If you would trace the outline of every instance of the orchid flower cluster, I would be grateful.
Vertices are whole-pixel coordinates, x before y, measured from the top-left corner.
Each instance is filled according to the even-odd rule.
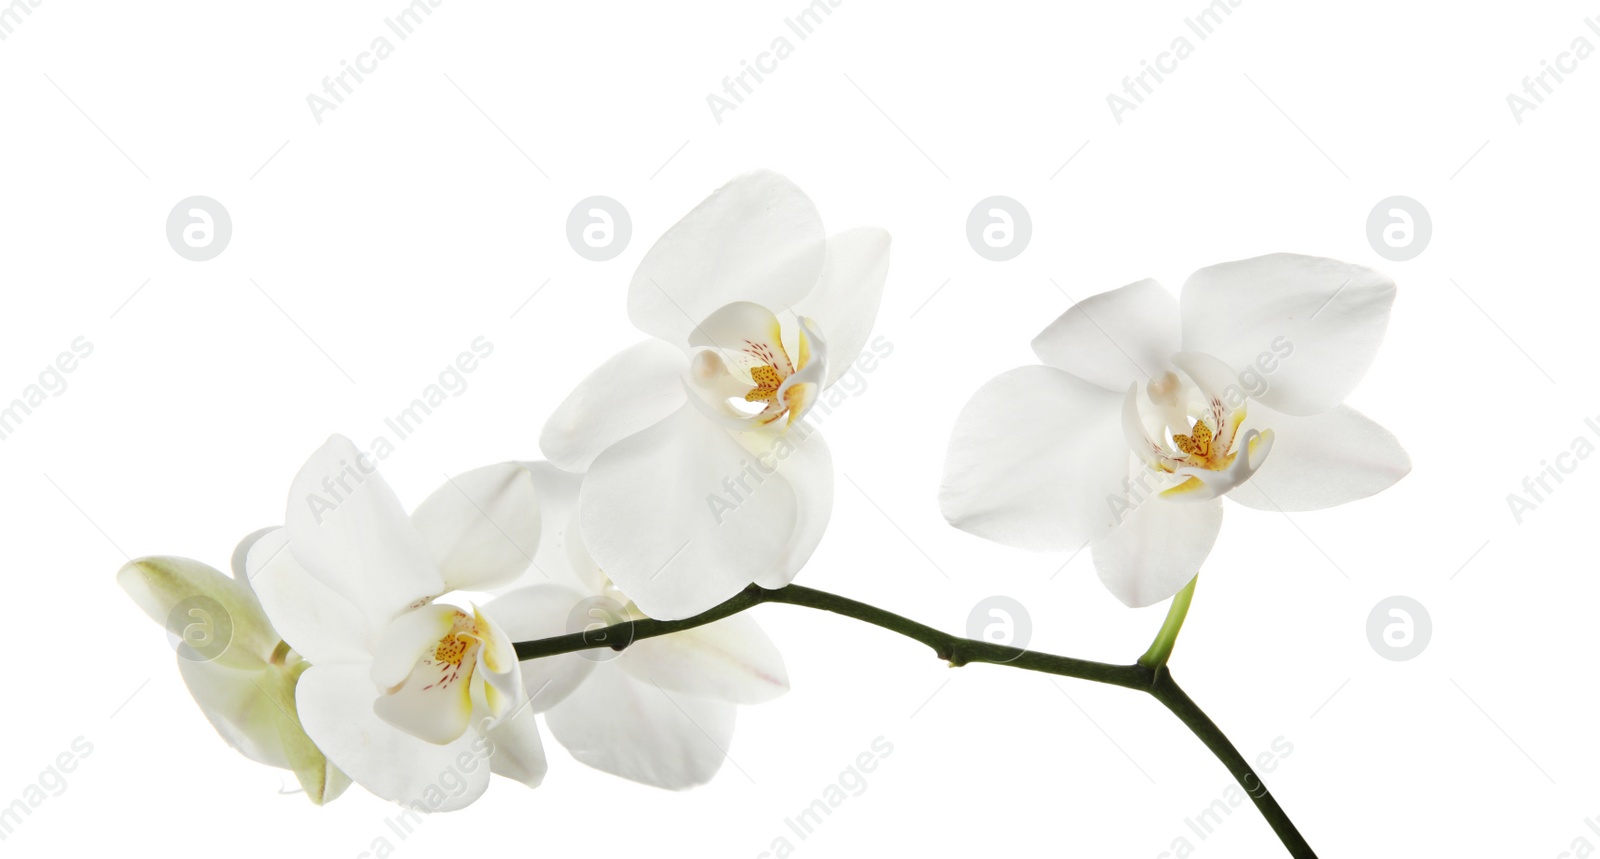
[[[248,535],[234,552],[230,575],[184,557],[145,557],[123,567],[118,584],[179,642],[179,672],[207,718],[227,742],[251,760],[293,771],[313,803],[325,804],[354,782],[379,797],[429,812],[462,809],[485,792],[493,774],[535,788],[546,774],[544,731],[586,765],[645,784],[678,790],[707,782],[720,768],[739,706],[766,702],[789,689],[780,651],[743,609],[764,600],[800,602],[850,615],[860,604],[790,585],[820,543],[830,518],[834,486],[830,449],[806,417],[868,345],[888,271],[890,235],[877,227],[827,234],[813,202],[784,176],[760,171],[730,181],[666,231],[644,256],[628,287],[628,317],[648,338],[601,363],[552,414],[538,439],[545,461],[496,463],[454,477],[408,512],[365,453],[339,435],[317,449],[291,481],[283,524]],[[1077,303],[1032,342],[1042,364],[1008,371],[977,390],[955,424],[939,502],[953,526],[1000,543],[1051,552],[1090,546],[1103,584],[1128,606],[1153,605],[1190,588],[1220,529],[1223,495],[1254,509],[1301,511],[1341,504],[1385,489],[1410,468],[1394,436],[1341,402],[1366,372],[1382,339],[1396,289],[1379,273],[1333,260],[1281,254],[1200,269],[1175,298],[1150,280]],[[993,660],[1160,691],[1159,664],[1096,670],[992,656],[993,645],[941,636],[908,621],[904,629],[954,663]],[[582,632],[630,631],[673,621],[672,632],[519,658],[520,643]],[[889,614],[856,615],[884,626]]]

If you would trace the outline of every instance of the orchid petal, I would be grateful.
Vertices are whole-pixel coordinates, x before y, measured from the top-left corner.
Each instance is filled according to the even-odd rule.
[[[438,562],[447,590],[489,590],[516,581],[529,567],[540,538],[541,523],[537,493],[532,475],[518,463],[507,463],[475,469],[453,478],[427,498],[412,515],[413,522]]]
[[[483,610],[498,623],[513,641],[530,641],[583,631],[572,627],[572,615],[584,600],[584,596],[576,591],[557,585],[535,585],[508,592],[485,605]],[[560,702],[587,677],[596,663],[584,653],[570,653],[522,661],[519,668],[531,712],[544,712]]]
[[[233,575],[236,579],[248,585],[247,559],[250,550],[259,539],[272,531],[277,530],[278,526],[268,526],[248,534],[236,545],[230,560],[230,568]]]
[[[683,789],[709,782],[725,760],[734,725],[736,705],[668,691],[634,679],[614,664],[602,664],[573,694],[546,715],[546,723],[555,738],[581,763],[634,781],[669,789]]]
[[[422,811],[450,811],[468,806],[486,790],[491,772],[487,759],[494,749],[475,731],[467,731],[448,744],[433,744],[387,723],[376,714],[373,704],[378,695],[363,664],[347,665],[312,665],[299,679],[296,696],[300,719],[308,735],[341,770],[376,796]]]
[[[520,668],[513,642],[504,628],[497,624],[474,605],[472,616],[475,633],[479,643],[474,671],[474,689],[481,687],[488,713],[495,718],[500,718],[511,708],[523,704]]]
[[[513,779],[531,788],[539,786],[547,770],[547,762],[535,713],[531,707],[520,707],[507,717],[495,721],[483,731],[483,736],[492,744],[491,769],[494,774]]]
[[[816,401],[830,372],[831,360],[831,345],[810,317],[800,317],[796,320],[799,369],[784,380],[776,393],[775,402],[784,404],[788,409],[786,423],[791,426],[804,418]]]
[[[420,660],[434,652],[439,646],[443,638],[452,631],[461,612],[455,606],[439,603],[420,607],[401,615],[384,630],[372,652],[370,667],[370,680],[379,690],[391,690],[408,681]]]
[[[1067,310],[1032,341],[1033,350],[1043,362],[1101,387],[1120,392],[1133,383],[1143,384],[1165,369],[1168,356],[1179,350],[1180,338],[1178,303],[1157,281],[1148,279],[1083,299]]]
[[[685,346],[694,326],[717,309],[735,301],[752,301],[770,308],[790,308],[814,290],[826,259],[826,238],[820,216],[809,198],[789,180],[768,170],[743,175],[720,188],[661,236],[645,255],[632,279],[628,300],[629,318],[638,328],[674,345]]]
[[[833,351],[822,387],[830,386],[845,374],[866,346],[880,307],[889,264],[891,239],[887,231],[874,227],[861,227],[837,233],[828,238],[825,266],[816,287],[803,299],[790,307],[795,314],[812,318],[826,335]]]
[[[1110,499],[1124,496],[1130,458],[1122,420],[1123,395],[1105,389],[1056,368],[1035,365],[1010,370],[980,387],[959,415],[948,450],[940,496],[941,510],[952,525],[981,537],[1009,545],[1041,551],[1075,549],[1109,531],[1117,523]]]
[[[1365,375],[1384,336],[1397,288],[1391,278],[1370,269],[1333,260],[1292,254],[1276,254],[1206,267],[1192,274],[1182,289],[1183,349],[1214,355],[1238,372],[1251,371],[1266,389],[1252,397],[1276,410],[1294,415],[1320,414],[1343,401]]]
[[[369,457],[343,436],[334,436],[314,453],[292,482],[285,527],[289,535],[289,550],[311,575],[357,607],[376,630],[413,605],[443,593],[446,588],[426,543]]]
[[[752,571],[786,567],[794,551],[798,506],[794,486],[776,469],[762,464],[727,433],[687,405],[672,417],[609,448],[593,464],[580,490],[580,517],[583,543],[599,567],[649,616],[664,619],[683,618],[708,609],[731,597],[752,581]]]
[[[551,462],[568,471],[584,471],[605,448],[654,424],[676,411],[685,399],[681,381],[688,367],[682,349],[658,340],[646,340],[626,349],[604,362],[575,388],[548,419],[540,436],[540,449]]]
[[[262,605],[281,638],[305,658],[316,664],[363,661],[369,658],[369,646],[380,630],[370,630],[365,619],[354,605],[307,572],[288,548],[288,530],[279,527],[253,542],[246,563],[248,577]]]
[[[1101,582],[1124,604],[1135,608],[1155,604],[1173,596],[1196,575],[1215,542],[1222,523],[1222,502],[1218,499],[1188,503],[1178,503],[1155,497],[1148,498],[1128,512],[1122,524],[1091,544],[1091,551]]]
[[[796,517],[788,551],[782,561],[776,565],[752,568],[754,582],[766,588],[780,588],[793,581],[820,543],[830,521],[834,497],[834,470],[831,452],[820,430],[803,423],[780,435],[744,434],[737,437],[757,461],[775,464],[777,475],[785,479],[794,492]]]
[[[547,462],[531,461],[519,463],[529,474],[537,493],[540,537],[531,564],[521,577],[508,584],[490,591],[494,594],[502,594],[531,585],[550,584],[585,592],[603,590],[605,579],[582,546],[577,527],[578,497],[583,475],[566,471]]]
[[[1277,436],[1271,453],[1252,478],[1227,496],[1249,508],[1272,511],[1295,512],[1323,509],[1371,496],[1395,484],[1411,470],[1410,458],[1391,432],[1344,404],[1317,416],[1297,417],[1275,412],[1259,404],[1253,404],[1246,425],[1269,429]]]
[[[771,700],[789,690],[789,680],[781,654],[754,619],[741,613],[691,630],[634,642],[616,662],[635,678],[663,689],[738,704],[756,704]]]

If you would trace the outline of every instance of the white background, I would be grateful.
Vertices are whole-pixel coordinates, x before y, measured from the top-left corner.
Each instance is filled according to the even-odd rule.
[[[1202,857],[1283,855],[1262,819],[1246,805],[1202,841],[1183,825],[1231,783],[1226,771],[1156,702],[1130,691],[986,666],[948,669],[921,647],[851,622],[781,605],[757,610],[787,658],[794,690],[773,704],[742,710],[729,764],[709,787],[674,795],[588,771],[550,741],[551,773],[537,792],[500,781],[469,811],[430,819],[403,841],[383,825],[396,809],[357,789],[322,810],[291,794],[293,776],[250,763],[220,743],[182,687],[166,637],[112,583],[128,556],[181,553],[223,567],[240,535],[280,521],[290,476],[331,431],[370,440],[478,335],[495,354],[381,467],[413,505],[449,474],[494,461],[535,457],[542,420],[592,366],[637,338],[623,310],[628,277],[652,240],[717,185],[756,166],[784,171],[811,194],[832,229],[875,223],[894,233],[894,257],[877,331],[895,345],[868,388],[825,421],[839,476],[831,529],[801,579],[958,632],[980,598],[1010,594],[1031,612],[1035,649],[1124,662],[1141,652],[1164,609],[1126,610],[1099,585],[1089,560],[999,548],[946,526],[935,501],[948,430],[969,393],[998,372],[1033,361],[1027,341],[1076,299],[1152,275],[1175,289],[1195,267],[1275,251],[1319,254],[1383,268],[1401,284],[1385,347],[1351,402],[1395,432],[1414,457],[1414,473],[1382,496],[1332,511],[1284,516],[1231,507],[1172,666],[1190,692],[1252,758],[1282,736],[1294,749],[1267,781],[1322,856],[1558,856],[1599,812],[1591,661],[1597,462],[1586,462],[1518,525],[1505,497],[1571,445],[1600,406],[1593,379],[1597,57],[1588,59],[1518,124],[1505,98],[1582,35],[1600,7],[1563,1],[1495,11],[1358,1],[1317,7],[1246,0],[1203,42],[1183,25],[1202,4],[888,4],[846,0],[803,42],[783,24],[803,2],[683,4],[445,2],[319,125],[305,99],[380,34],[402,3],[96,3],[44,0],[0,44],[0,402],[16,396],[79,335],[95,351],[0,447],[7,622],[0,805],[16,798],[79,735],[94,751],[0,847],[9,855],[85,855],[140,843],[239,855],[358,856],[386,835],[399,857],[468,849],[508,855],[757,855],[788,835],[798,856],[961,855],[1158,856],[1182,835]],[[1016,197],[1032,212],[1033,244],[1009,263],[984,261],[965,242],[967,211],[993,193]],[[632,212],[634,241],[612,262],[587,262],[566,244],[565,219],[576,200],[612,195]],[[232,244],[209,263],[180,259],[163,236],[168,210],[195,193],[217,198],[233,215]],[[1433,641],[1410,663],[1380,659],[1365,636],[1367,612],[1392,593],[1418,598],[1433,617]],[[1432,212],[1432,243],[1411,262],[1384,261],[1365,238],[1369,210],[1400,193]],[[807,841],[784,827],[880,735],[894,752]],[[719,124],[705,98],[781,35],[795,53]],[[1105,98],[1183,34],[1195,53],[1118,124]]]

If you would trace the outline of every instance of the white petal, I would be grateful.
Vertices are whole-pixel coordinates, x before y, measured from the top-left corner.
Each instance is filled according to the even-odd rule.
[[[763,474],[763,464],[726,432],[688,405],[672,417],[611,447],[594,462],[579,492],[582,540],[597,564],[648,616],[664,619],[678,619],[702,612],[727,599],[753,581],[753,571],[785,567],[793,551],[799,509],[794,488],[776,469]]]
[[[1292,254],[1277,254],[1212,266],[1195,272],[1184,285],[1181,297],[1184,350],[1213,354],[1241,373],[1241,388],[1273,409],[1297,415],[1318,414],[1343,401],[1365,375],[1383,338],[1396,292],[1394,281],[1379,272],[1344,262]]]
[[[450,744],[436,745],[402,731],[379,718],[372,708],[378,693],[371,682],[366,664],[314,665],[300,677],[296,696],[300,718],[308,735],[335,764],[359,784],[377,796],[424,811],[450,811],[468,806],[486,790],[491,772],[489,759],[493,746],[472,729]]]
[[[1130,607],[1151,605],[1172,597],[1196,575],[1215,542],[1222,523],[1222,499],[1193,502],[1175,502],[1156,497],[1144,501],[1127,514],[1125,521],[1109,533],[1091,544],[1091,552],[1101,581],[1117,598]]]
[[[796,519],[788,553],[780,564],[751,569],[754,581],[766,588],[780,588],[793,581],[820,543],[830,521],[834,497],[834,469],[830,450],[820,430],[802,422],[791,427],[787,433],[776,435],[751,433],[736,437],[759,461],[776,464],[778,475],[787,480],[794,493]]]
[[[613,356],[584,379],[547,420],[540,437],[541,450],[552,463],[568,471],[584,471],[606,447],[652,425],[675,411],[685,401],[682,381],[688,362],[681,348],[655,339],[639,343]]]
[[[587,681],[545,717],[553,735],[580,761],[603,771],[646,784],[672,789],[682,789],[708,782],[725,760],[735,721],[735,705],[673,692],[633,679],[614,663],[600,665]]]
[[[341,795],[351,784],[350,778],[327,758],[305,732],[298,719],[294,684],[290,683],[281,694],[273,693],[273,702],[282,704],[278,723],[279,731],[289,763],[308,798],[316,805],[324,805]],[[303,660],[287,672],[277,672],[277,676],[289,679],[296,678],[311,666]]]
[[[346,438],[334,435],[311,457],[293,481],[287,508],[286,529],[289,535],[289,550],[309,573],[361,610],[375,630],[420,600],[441,595],[445,586],[429,549],[372,461]]]
[[[752,301],[776,310],[791,307],[813,289],[824,266],[826,240],[821,219],[810,199],[786,178],[766,170],[741,176],[715,192],[669,230],[647,251],[632,280],[628,301],[629,317],[637,327],[675,345],[684,346],[693,327],[716,309],[736,301]]]
[[[585,598],[582,593],[556,585],[536,585],[507,592],[482,608],[513,641],[530,641],[582,631],[588,624],[574,626],[573,615]],[[520,668],[525,697],[532,712],[544,712],[559,703],[588,676],[596,662],[582,653],[569,653],[521,661]],[[515,705],[521,707],[524,701],[517,701]]]
[[[755,704],[770,700],[788,691],[789,681],[781,654],[753,618],[740,614],[691,630],[636,642],[623,652],[617,663],[638,680],[656,685],[667,691],[680,692],[737,704]]]
[[[1084,299],[1066,311],[1032,341],[1032,348],[1042,361],[1102,387],[1120,392],[1136,382],[1142,385],[1165,370],[1168,357],[1180,348],[1179,304],[1157,281],[1148,279]]]
[[[810,294],[792,306],[793,313],[814,319],[827,337],[832,351],[825,386],[830,386],[847,372],[868,342],[880,305],[889,265],[891,240],[888,231],[874,227],[861,227],[834,234],[827,241],[827,257],[820,280]]]
[[[278,526],[269,526],[253,532],[245,537],[237,544],[231,557],[231,570],[234,577],[248,585],[249,583],[246,562],[250,550],[256,541],[272,531],[276,530]]]
[[[167,628],[169,633],[192,642],[197,656],[235,668],[259,669],[277,646],[279,637],[250,588],[201,562],[179,557],[145,557],[127,563],[117,573],[118,584],[151,619]]]
[[[473,606],[472,615],[479,646],[477,650],[473,682],[475,705],[481,703],[489,716],[496,720],[524,702],[519,665],[513,642],[504,629],[483,613],[477,606]]]
[[[787,404],[789,409],[786,420],[789,426],[804,418],[815,403],[831,370],[830,344],[812,318],[803,316],[796,319],[797,361],[798,369],[784,381],[778,390],[775,402]]]
[[[1252,402],[1245,426],[1272,430],[1276,436],[1270,455],[1250,480],[1227,495],[1245,506],[1261,510],[1293,512],[1323,509],[1374,495],[1399,481],[1411,468],[1409,456],[1390,432],[1357,411],[1343,404],[1323,414],[1306,417],[1289,416]]]
[[[287,548],[288,530],[280,528],[268,533],[253,544],[246,563],[250,581],[262,605],[282,639],[306,659],[316,664],[362,661],[370,659],[371,647],[381,630],[369,630],[366,620],[351,603],[310,575]]]
[[[566,471],[542,460],[518,463],[528,472],[538,498],[539,538],[531,565],[520,577],[505,585],[487,590],[497,595],[534,585],[558,585],[585,593],[603,590],[605,580],[582,545],[577,526],[578,493],[584,475]]]
[[[530,707],[522,707],[503,719],[497,721],[482,734],[492,745],[491,768],[493,773],[521,782],[529,787],[538,787],[547,771],[547,763],[534,710]]]
[[[537,493],[532,475],[518,463],[506,463],[480,468],[452,478],[426,499],[412,515],[412,520],[438,562],[447,590],[488,590],[514,582],[530,567],[540,538],[541,522]]]
[[[1130,454],[1122,423],[1123,395],[1094,385],[1057,368],[1034,365],[1010,370],[980,387],[960,414],[948,449],[940,495],[941,510],[954,527],[1003,544],[1041,551],[1076,549],[1109,531],[1117,523],[1110,499],[1123,497]]]
[[[586,594],[595,594],[604,593],[614,585],[589,552],[583,540],[581,530],[581,510],[575,506],[567,526],[564,531],[567,562],[578,583],[577,590]]]

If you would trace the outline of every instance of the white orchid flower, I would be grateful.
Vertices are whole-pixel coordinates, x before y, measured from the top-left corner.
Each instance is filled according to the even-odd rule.
[[[313,664],[300,678],[295,700],[307,735],[352,779],[380,797],[426,811],[454,810],[468,805],[486,790],[491,772],[537,787],[547,768],[535,720],[526,704],[512,643],[505,631],[478,608],[439,601],[455,590],[486,591],[515,579],[527,566],[539,538],[537,500],[529,473],[515,464],[478,469],[450,480],[408,517],[370,458],[345,438],[335,435],[312,456],[293,481],[285,526],[266,533],[249,549],[247,567],[263,607],[286,641]]]
[[[296,712],[295,691],[298,680],[310,665],[284,643],[265,615],[239,563],[243,555],[236,553],[233,579],[198,561],[177,557],[145,557],[126,564],[117,574],[117,581],[141,609],[178,639],[178,668],[187,688],[212,726],[232,747],[253,761],[294,772],[310,800],[319,806],[338,797],[351,781],[329,762],[301,727]]]
[[[1197,573],[1220,531],[1224,495],[1250,508],[1289,512],[1321,509],[1376,494],[1409,472],[1409,457],[1389,432],[1342,402],[1365,375],[1382,340],[1396,289],[1391,279],[1365,268],[1322,258],[1277,254],[1203,268],[1187,279],[1179,302],[1151,279],[1080,301],[1042,332],[1031,345],[1044,364],[1005,372],[979,389],[960,415],[950,444],[941,495],[943,513],[954,526],[1000,543],[1047,552],[1090,546],[1100,579],[1128,606],[1151,605],[1174,595]]]
[[[820,435],[801,420],[820,394],[847,371],[866,343],[877,312],[888,265],[889,235],[879,228],[857,228],[826,238],[820,216],[806,195],[782,175],[760,172],[737,178],[710,196],[662,236],[643,258],[630,285],[628,312],[635,325],[656,338],[621,352],[587,377],[550,418],[540,440],[548,460],[567,471],[586,472],[579,505],[584,543],[606,573],[651,617],[676,620],[708,609],[753,582],[775,588],[789,583],[820,541],[832,508],[832,458]]]
[[[551,734],[582,762],[603,771],[657,787],[681,789],[709,782],[723,763],[732,736],[737,705],[763,703],[788,691],[788,679],[782,656],[751,616],[741,613],[709,624],[662,637],[634,641],[621,652],[599,649],[523,661],[522,674],[534,710],[543,712]],[[532,567],[518,583],[483,607],[517,640],[533,640],[599,628],[645,617],[597,566],[584,547],[577,524],[580,477],[545,463],[529,463],[540,501],[542,539]]]

